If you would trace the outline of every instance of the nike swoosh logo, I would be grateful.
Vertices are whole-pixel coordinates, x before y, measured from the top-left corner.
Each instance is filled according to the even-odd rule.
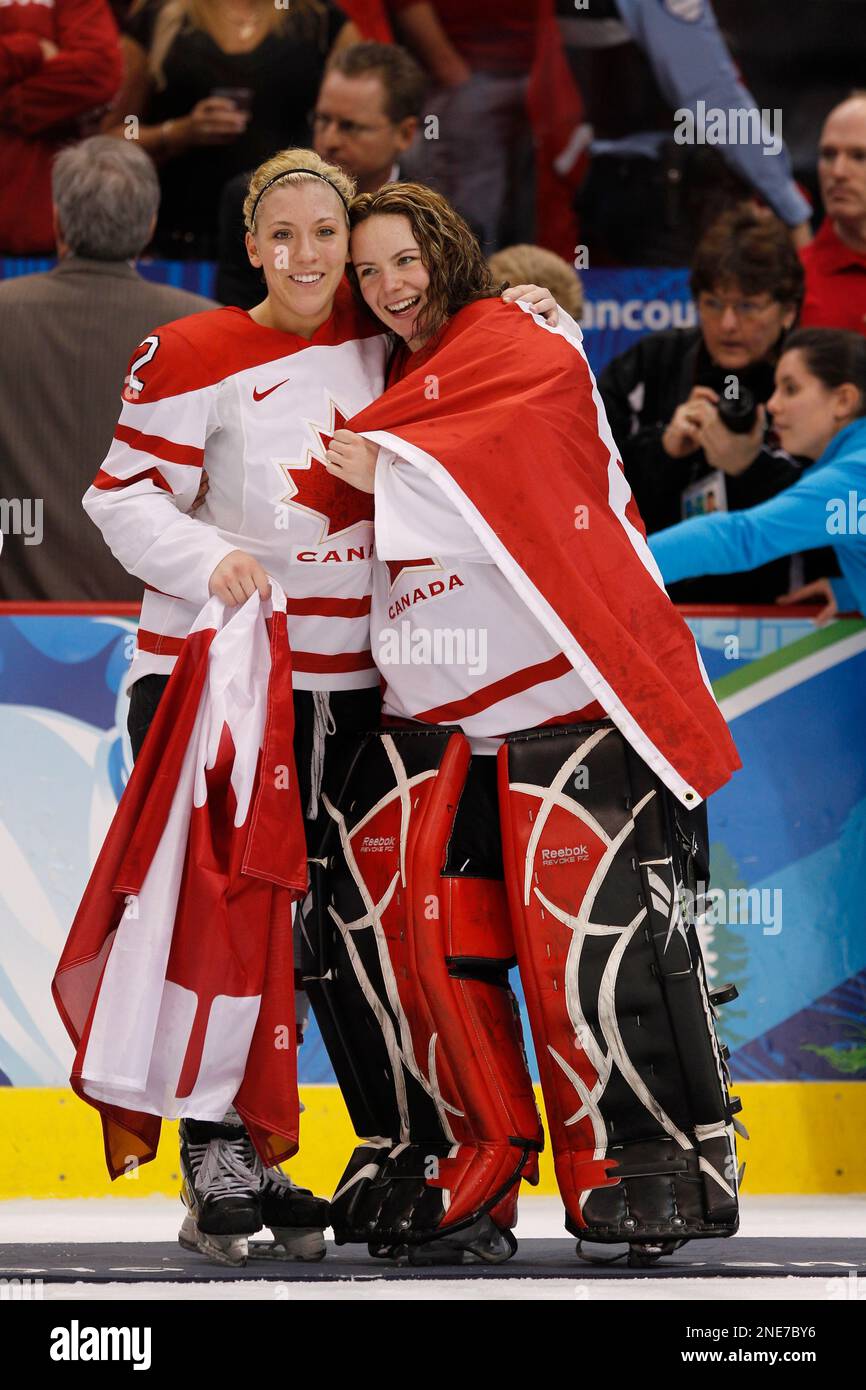
[[[281,386],[287,383],[290,379],[287,379],[269,388],[260,392],[258,389],[254,388],[253,393],[253,397],[254,401],[260,401],[277,389]]]

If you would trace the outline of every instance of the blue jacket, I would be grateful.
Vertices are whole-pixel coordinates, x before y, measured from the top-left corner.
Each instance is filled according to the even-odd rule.
[[[750,570],[772,559],[832,544],[845,579],[830,581],[840,610],[858,609],[866,615],[866,418],[859,418],[839,432],[802,479],[767,502],[743,511],[696,517],[649,536],[648,541],[666,584],[685,578]]]
[[[617,10],[632,38],[646,54],[663,95],[675,110],[690,109],[694,114],[698,98],[704,100],[707,108],[743,111],[756,107],[755,99],[742,83],[723,37],[709,0],[615,0]],[[783,145],[773,154],[767,144],[736,139],[715,149],[736,172],[760,192],[780,218],[791,227],[809,219],[811,208],[792,178],[790,157]],[[647,144],[647,135],[631,138]],[[652,153],[636,144],[636,152]]]

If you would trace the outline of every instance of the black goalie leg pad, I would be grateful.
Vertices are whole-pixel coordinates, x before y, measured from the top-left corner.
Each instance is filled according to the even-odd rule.
[[[585,1240],[651,1242],[734,1233],[738,1222],[737,1177],[732,1104],[714,1024],[695,925],[683,908],[683,888],[690,886],[697,847],[685,812],[612,724],[607,722],[511,736],[499,755],[504,861],[518,957],[536,1048],[557,1175],[572,1232]]]
[[[332,1223],[337,1241],[365,1240],[381,1250],[473,1231],[489,1217],[495,1230],[477,1229],[479,1258],[491,1258],[496,1232],[513,1225],[519,1180],[535,1178],[541,1133],[507,970],[515,955],[503,882],[449,870],[449,845],[470,762],[468,742],[460,732],[397,730],[367,738],[337,805],[324,800],[332,823],[318,854],[313,896],[319,911],[306,921],[305,982],[357,1133],[369,1137],[353,1154],[332,1202]]]

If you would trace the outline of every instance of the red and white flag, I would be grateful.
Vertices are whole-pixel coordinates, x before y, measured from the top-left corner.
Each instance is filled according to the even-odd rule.
[[[184,645],[91,876],[54,977],[52,995],[77,1051],[70,1080],[77,1094],[102,1112],[107,1166],[113,1178],[156,1155],[162,1118],[191,1117],[219,1122],[234,1104],[266,1166],[281,1161],[297,1151],[298,1117],[291,905],[307,888],[303,822],[293,756],[293,698],[285,596],[276,584],[267,604],[256,595],[236,610],[214,598],[204,607]]]
[[[564,670],[572,666],[625,737],[684,805],[692,807],[724,783],[740,765],[729,731],[715,701],[692,634],[667,595],[621,465],[597,386],[582,350],[578,328],[549,328],[525,306],[503,303],[499,298],[481,300],[459,311],[436,339],[407,360],[408,372],[371,405],[350,420],[347,426],[412,464],[433,480],[471,528],[524,604],[560,648]]]

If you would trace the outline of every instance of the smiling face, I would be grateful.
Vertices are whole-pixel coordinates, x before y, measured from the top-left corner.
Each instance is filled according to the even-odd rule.
[[[413,351],[420,347],[428,335],[417,331],[419,317],[427,304],[426,292],[430,283],[430,277],[422,262],[420,250],[408,217],[396,214],[381,214],[367,218],[353,230],[351,238],[351,256],[362,294],[369,308],[386,326],[398,334]]]
[[[275,327],[308,336],[330,315],[336,290],[344,273],[348,256],[348,230],[344,207],[337,192],[321,179],[309,179],[300,184],[276,186],[265,195],[257,209],[255,231],[246,235],[247,250],[252,265],[263,270],[268,291],[266,320]]]
[[[837,432],[855,417],[857,390],[848,384],[833,388],[827,386],[809,370],[805,355],[796,348],[782,354],[776,370],[776,388],[767,405],[773,419],[773,425],[782,446],[789,454],[817,459]]]

